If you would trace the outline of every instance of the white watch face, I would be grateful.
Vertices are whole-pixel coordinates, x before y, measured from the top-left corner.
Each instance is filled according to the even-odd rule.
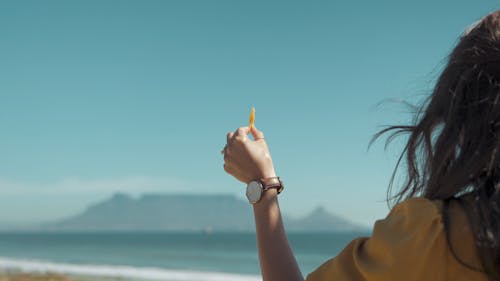
[[[260,200],[262,192],[262,187],[260,183],[256,181],[252,181],[247,185],[246,195],[250,203],[254,204]]]

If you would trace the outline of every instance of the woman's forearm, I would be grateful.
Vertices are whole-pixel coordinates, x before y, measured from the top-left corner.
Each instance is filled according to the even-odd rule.
[[[264,281],[304,281],[294,256],[287,240],[279,208],[277,197],[277,191],[274,187],[265,191],[261,199],[253,205],[254,209],[259,257],[262,274]],[[222,152],[224,155],[224,170],[240,181],[246,184],[257,179],[267,178],[276,176],[272,160],[263,132],[259,131],[252,123],[249,127],[240,127],[234,132],[227,133],[227,143]],[[254,140],[251,140],[247,135],[252,133]]]
[[[289,245],[284,228],[277,198],[277,193],[276,189],[270,189],[263,194],[263,196],[260,201],[253,205],[255,217],[257,240],[260,264],[263,278],[263,281],[302,281],[304,280],[292,251]]]

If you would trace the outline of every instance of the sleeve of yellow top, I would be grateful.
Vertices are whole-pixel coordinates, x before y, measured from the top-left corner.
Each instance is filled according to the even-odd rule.
[[[307,281],[331,280],[340,281],[376,281],[399,280],[411,281],[432,280],[445,280],[446,268],[446,239],[441,219],[440,211],[435,204],[424,198],[414,198],[398,204],[385,219],[376,222],[371,237],[355,239],[336,257],[326,262],[307,276]]]

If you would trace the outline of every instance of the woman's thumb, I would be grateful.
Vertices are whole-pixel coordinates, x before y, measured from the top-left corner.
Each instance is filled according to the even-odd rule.
[[[258,130],[255,126],[251,126],[250,128],[252,135],[254,139],[254,140],[263,139],[264,139],[264,134],[263,132]]]

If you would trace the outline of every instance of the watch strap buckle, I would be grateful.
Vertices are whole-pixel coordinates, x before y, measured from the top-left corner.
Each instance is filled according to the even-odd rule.
[[[283,191],[284,187],[284,186],[280,178],[278,177],[269,177],[267,178],[263,178],[259,179],[259,181],[262,185],[263,187],[263,191],[266,191],[271,188],[275,188],[277,189],[277,193],[279,194]]]

